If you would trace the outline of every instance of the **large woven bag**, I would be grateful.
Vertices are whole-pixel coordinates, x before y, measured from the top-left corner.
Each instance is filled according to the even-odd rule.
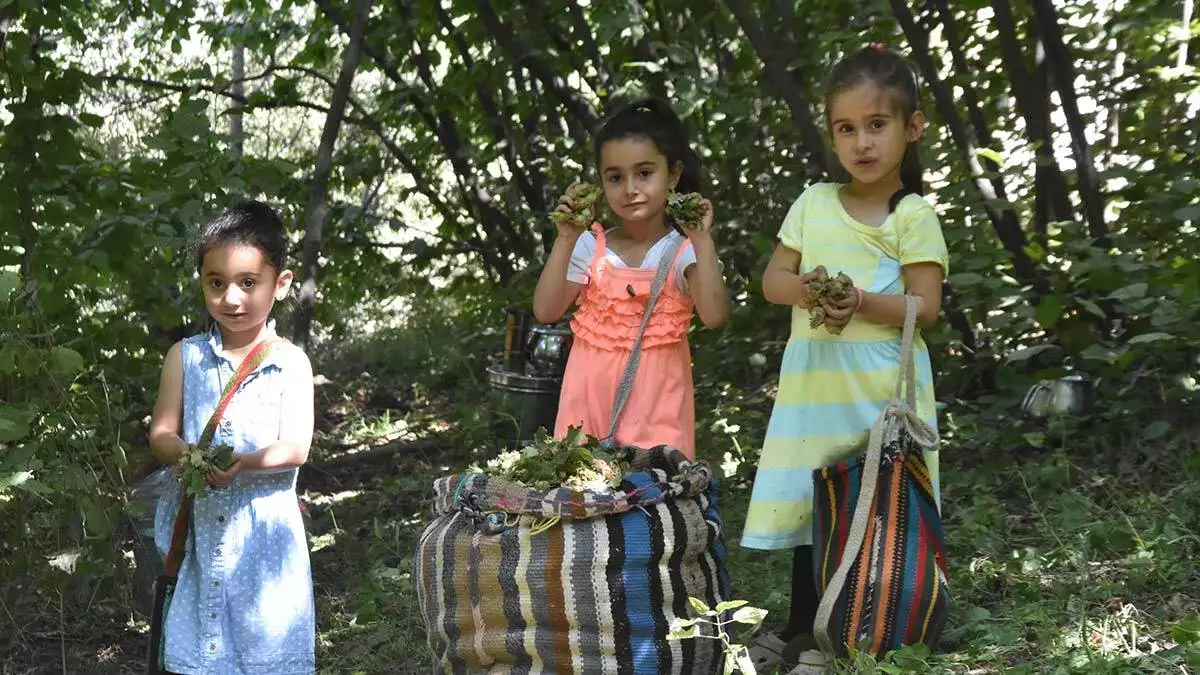
[[[832,656],[845,656],[855,651],[879,655],[904,645],[923,643],[933,647],[939,638],[950,607],[944,533],[923,451],[938,449],[937,432],[917,416],[913,348],[916,308],[914,298],[906,296],[907,309],[901,349],[900,376],[895,395],[871,429],[867,453],[815,471],[813,532],[816,584],[822,594],[813,633],[823,652]]]
[[[729,597],[722,524],[716,510],[716,482],[707,464],[690,462],[677,450],[661,447],[648,451],[622,450],[636,463],[617,493],[580,492],[561,488],[542,493],[480,473],[447,476],[435,482],[434,518],[420,538],[415,559],[415,581],[436,671],[451,673],[703,674],[719,672],[723,657],[718,639],[666,640],[673,619],[693,616],[688,597],[699,598],[712,608]]]

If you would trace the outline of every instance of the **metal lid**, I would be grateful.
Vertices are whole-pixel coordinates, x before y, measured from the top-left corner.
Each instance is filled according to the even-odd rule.
[[[555,390],[560,386],[561,378],[557,377],[542,377],[507,371],[500,366],[488,366],[487,371],[489,383],[494,386],[514,391],[546,392]]]

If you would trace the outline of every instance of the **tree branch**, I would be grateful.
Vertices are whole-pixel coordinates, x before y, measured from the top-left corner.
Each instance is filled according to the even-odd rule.
[[[536,213],[542,213],[547,207],[544,194],[535,189],[531,181],[519,163],[515,141],[510,138],[496,101],[481,80],[477,80],[474,89],[487,118],[490,132],[494,140],[503,150],[503,155],[511,173],[515,177],[519,190],[524,196],[530,208]],[[450,38],[455,47],[464,66],[469,71],[475,71],[477,66],[465,38],[440,3],[435,3],[435,11],[439,22]]]
[[[302,349],[308,350],[311,327],[316,299],[318,263],[322,246],[322,233],[329,216],[328,197],[328,185],[332,167],[332,156],[347,105],[359,58],[359,54],[372,2],[371,0],[355,0],[353,20],[340,71],[331,97],[330,108],[323,128],[305,212],[305,229],[298,308],[295,314],[293,342]]]
[[[1053,3],[1046,0],[1031,0],[1049,65],[1054,78],[1072,141],[1072,149],[1077,169],[1077,178],[1090,236],[1094,244],[1103,249],[1109,248],[1110,244],[1104,214],[1104,200],[1100,190],[1094,161],[1086,136],[1085,125],[1078,106],[1078,100],[1074,85],[1075,71]]]
[[[1070,202],[1068,184],[1053,154],[1053,141],[1049,124],[1047,91],[1038,85],[1045,78],[1036,78],[1028,69],[1017,38],[1016,27],[1009,0],[992,0],[991,4],[1000,43],[1002,61],[1008,74],[1017,109],[1024,120],[1027,133],[1036,153],[1035,202],[1039,234],[1044,238],[1048,221],[1071,221],[1074,215]]]
[[[530,244],[515,228],[509,216],[501,210],[495,199],[481,182],[469,158],[469,150],[465,145],[456,121],[445,107],[438,106],[435,112],[438,120],[439,140],[455,172],[464,200],[469,204],[475,204],[481,221],[488,231],[505,235],[489,239],[504,254],[514,253],[529,257],[532,252]],[[404,30],[418,75],[436,101],[439,88],[433,77],[431,64],[427,55],[417,39],[410,0],[395,0],[395,4],[404,24]],[[507,279],[510,269],[502,272],[502,277]]]
[[[803,85],[791,73],[785,60],[772,44],[769,37],[761,25],[750,4],[739,0],[726,0],[725,4],[731,11],[762,61],[767,78],[778,94],[784,99],[801,134],[805,150],[820,169],[821,174],[825,173],[827,160],[823,135],[815,122],[808,102],[803,92]]]
[[[634,54],[639,62],[658,65],[658,70],[647,69],[643,71],[647,89],[651,95],[663,100],[668,100],[665,72],[654,49],[647,20],[647,11],[643,0],[627,0],[630,13],[637,16],[641,27],[641,36],[635,44]]]
[[[612,74],[608,71],[582,7],[577,0],[566,0],[572,23],[572,32],[574,39],[582,44],[585,52],[592,61],[597,72],[599,82],[595,89],[599,96],[601,103],[605,102],[611,93],[612,85]]]
[[[999,239],[1011,256],[1016,277],[1024,283],[1032,285],[1039,296],[1048,288],[1026,250],[1026,237],[1012,207],[1002,207],[997,204],[998,195],[991,182],[985,179],[975,146],[964,122],[959,115],[953,95],[939,76],[937,68],[932,58],[926,32],[919,27],[905,0],[890,0],[894,13],[913,49],[913,55],[933,94],[939,113],[963,155],[977,189],[984,198],[984,208]]]
[[[505,25],[495,11],[490,0],[476,0],[476,5],[480,19],[502,48],[516,63],[529,69],[543,84],[567,109],[572,115],[589,129],[594,129],[598,123],[598,118],[591,106],[571,90],[567,84],[538,53],[522,42],[511,28]]]

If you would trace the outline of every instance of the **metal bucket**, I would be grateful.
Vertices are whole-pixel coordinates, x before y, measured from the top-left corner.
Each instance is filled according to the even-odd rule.
[[[562,379],[519,374],[505,371],[501,365],[495,365],[487,369],[489,383],[491,388],[491,427],[493,436],[513,448],[532,443],[539,428],[552,432],[557,414]]]
[[[128,514],[134,533],[133,553],[136,567],[135,595],[139,606],[146,616],[150,616],[154,600],[153,581],[164,572],[164,560],[154,541],[154,519],[157,502],[164,490],[175,480],[175,476],[169,467],[160,467],[129,488]]]

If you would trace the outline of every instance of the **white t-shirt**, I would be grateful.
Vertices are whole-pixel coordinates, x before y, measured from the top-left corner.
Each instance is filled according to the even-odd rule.
[[[597,239],[593,232],[588,231],[583,233],[578,239],[573,251],[567,274],[567,280],[574,283],[585,284],[589,283],[589,268],[595,252]],[[676,238],[686,238],[673,228],[668,235],[663,237],[648,250],[640,266],[641,269],[656,269],[664,253]],[[688,267],[697,262],[694,247],[687,246],[678,257],[675,264],[675,282],[680,291],[685,294],[689,292],[685,272]],[[628,268],[628,266],[610,247],[605,250],[606,260],[615,267]]]

